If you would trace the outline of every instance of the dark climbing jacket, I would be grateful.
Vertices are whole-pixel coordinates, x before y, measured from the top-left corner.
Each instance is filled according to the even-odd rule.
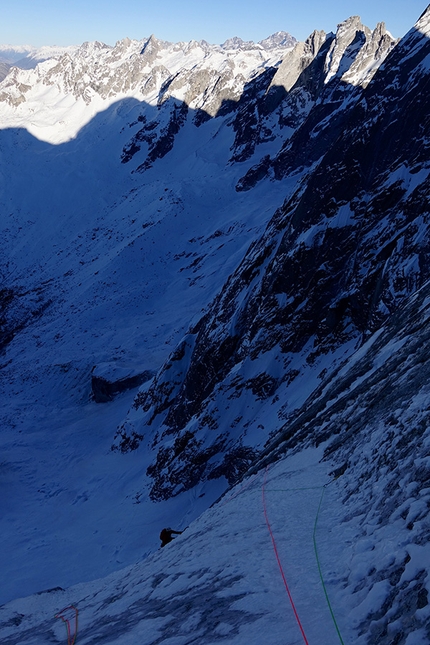
[[[181,531],[176,531],[170,528],[164,528],[160,533],[161,547],[163,547],[167,544],[173,540],[173,534],[180,534],[183,532]]]

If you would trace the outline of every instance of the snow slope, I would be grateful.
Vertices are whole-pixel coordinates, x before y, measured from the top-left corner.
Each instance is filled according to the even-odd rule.
[[[64,637],[64,626],[53,617],[63,607],[71,604],[79,608],[79,643],[106,642],[124,645],[138,640],[142,643],[168,642],[174,645],[189,643],[260,643],[301,642],[301,634],[277,563],[264,513],[262,488],[265,481],[264,503],[279,555],[302,627],[309,642],[331,645],[337,641],[337,629],[331,617],[318,571],[313,542],[314,526],[324,485],[328,482],[327,465],[317,463],[324,452],[320,447],[272,467],[229,493],[216,505],[188,527],[176,540],[144,561],[102,580],[63,591],[52,591],[4,606],[0,615],[4,645],[58,642]],[[328,576],[326,582],[345,643],[352,643],[354,630],[350,623],[351,601],[342,591],[339,582],[347,572],[354,526],[344,533],[332,530],[341,517],[340,485],[336,482],[326,489],[323,504],[318,515],[318,556]]]
[[[2,589],[2,600],[55,584],[58,578],[72,582],[99,574],[110,560],[112,569],[121,564],[125,547],[128,563],[156,546],[158,531],[143,529],[158,517],[170,516],[171,510],[133,505],[145,467],[138,458],[125,459],[109,450],[117,427],[132,404],[134,393],[123,394],[121,401],[106,404],[106,410],[90,400],[92,367],[101,363],[130,363],[143,369],[157,370],[180,338],[189,322],[209,302],[263,221],[259,202],[251,205],[233,190],[238,171],[225,172],[220,183],[218,165],[206,159],[207,145],[198,156],[194,151],[187,157],[187,140],[170,162],[134,184],[127,175],[90,160],[86,150],[97,156],[103,153],[90,145],[99,135],[94,129],[82,148],[59,157],[53,147],[41,145],[37,173],[32,170],[34,148],[27,158],[25,148],[18,161],[2,147],[8,173],[5,183],[7,194],[21,195],[23,204],[15,210],[21,214],[3,222],[4,250],[9,249],[10,285],[16,285],[15,314],[25,326],[9,345],[1,374],[3,400],[9,402],[2,410],[3,441],[1,474],[14,490],[13,502],[7,501],[10,548],[18,555],[13,564],[9,549],[2,551],[2,565],[14,571]],[[279,186],[265,203],[263,212],[269,213],[282,201]],[[69,564],[68,542],[72,542],[85,571]],[[28,553],[32,562],[32,582],[21,565],[21,550]],[[74,503],[86,529],[70,519],[69,505]],[[190,165],[200,167],[201,180],[187,179]],[[16,247],[15,231],[24,228],[29,232]],[[91,453],[103,475],[92,476]],[[118,194],[128,193],[113,206],[116,183]],[[22,133],[10,133],[11,149]],[[52,167],[62,178],[52,186]],[[46,555],[41,559],[30,555],[36,548]],[[173,519],[177,521],[185,511],[179,507]],[[112,503],[118,507],[117,519],[112,518]],[[31,194],[27,189],[29,176],[34,182]],[[97,192],[93,187],[107,185],[109,189]],[[98,542],[95,553],[89,534]],[[171,174],[180,161],[181,173]],[[52,223],[46,221],[46,212],[52,213]],[[85,157],[87,171],[79,170]],[[46,569],[48,552],[53,563]],[[47,525],[46,515],[56,519]],[[127,484],[118,483],[127,474]],[[19,551],[15,533],[20,534]],[[40,318],[35,311],[44,310]]]
[[[402,643],[424,645],[429,639],[428,507],[430,500],[430,467],[428,417],[430,372],[427,351],[429,306],[429,285],[401,311],[398,318],[375,335],[345,366],[313,403],[312,421],[301,419],[303,438],[300,447],[288,448],[288,436],[268,449],[264,463],[194,521],[171,544],[131,566],[102,579],[65,589],[53,589],[19,600],[15,600],[0,608],[0,634],[4,645],[64,642],[67,634],[57,612],[72,604],[79,612],[78,638],[81,643],[111,642],[116,645],[132,643],[183,645],[193,643],[266,643],[377,644]],[[340,430],[329,440],[330,425]],[[74,560],[74,544],[69,545],[70,560]],[[73,612],[67,614],[74,629]],[[349,423],[349,432],[338,432]]]

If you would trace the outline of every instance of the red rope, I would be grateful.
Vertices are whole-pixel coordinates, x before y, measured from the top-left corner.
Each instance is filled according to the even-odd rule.
[[[54,618],[60,618],[65,623],[67,632],[67,641],[68,645],[73,645],[75,644],[78,628],[78,610],[75,606],[70,606],[65,608],[56,614]],[[68,610],[73,610],[75,613],[74,621],[75,619],[75,624],[73,636],[71,634],[71,630],[70,623],[69,619],[61,615]]]
[[[309,645],[307,638],[300,620],[290,592],[280,559],[276,543],[270,523],[268,517],[265,498],[265,486],[267,477],[268,467],[267,465],[265,473],[262,490],[262,494],[264,514],[266,522],[272,542],[276,558],[280,571],[292,608],[297,622],[301,632],[304,641],[306,645]]]

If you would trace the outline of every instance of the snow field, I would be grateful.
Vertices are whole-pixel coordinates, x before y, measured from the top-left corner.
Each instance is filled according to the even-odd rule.
[[[263,510],[262,489],[264,472],[260,472],[251,482],[245,482],[196,520],[171,544],[151,555],[144,561],[99,581],[77,586],[64,592],[53,592],[9,603],[1,610],[9,615],[24,615],[21,625],[3,633],[6,645],[18,642],[27,645],[48,643],[47,626],[50,616],[60,609],[53,600],[62,605],[72,604],[79,608],[79,642],[84,645],[108,639],[114,645],[125,645],[137,637],[143,645],[152,645],[158,642],[174,645],[222,642],[229,645],[299,643],[303,640],[292,610],[276,560]],[[313,548],[313,530],[323,484],[327,481],[326,465],[318,465],[321,450],[309,450],[304,454],[280,462],[269,469],[265,489],[267,512],[286,578],[309,643],[332,645],[339,640],[324,595]],[[338,540],[332,526],[334,513],[340,502],[327,487],[327,498],[322,506],[318,532],[321,565],[327,576],[326,582],[333,606],[344,632],[344,643],[350,643],[345,601],[342,597],[339,562],[345,567],[350,549]],[[48,630],[61,640],[61,631],[54,621]]]

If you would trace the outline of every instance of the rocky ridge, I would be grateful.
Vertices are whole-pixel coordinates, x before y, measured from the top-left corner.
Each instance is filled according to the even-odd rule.
[[[228,41],[221,46],[195,41],[183,43],[169,43],[158,39],[153,35],[141,41],[126,39],[118,42],[114,47],[98,42],[86,43],[61,56],[51,57],[48,65],[40,67],[38,71],[17,70],[3,87],[2,100],[14,101],[8,95],[8,89],[17,84],[33,86],[39,82],[47,86],[56,86],[63,94],[71,94],[89,104],[97,94],[104,100],[121,95],[131,94],[150,102],[165,100],[165,89],[175,81],[176,97],[181,98],[180,88],[187,84],[194,85],[194,74],[199,80],[199,68],[207,69],[208,81],[214,77],[213,84],[217,79],[216,74],[222,75],[223,68],[234,69],[239,81],[243,83],[250,74],[260,73],[254,71],[276,62],[295,42],[286,33],[277,38],[269,38],[265,44],[249,43],[247,47],[243,46],[243,41]],[[191,87],[187,102],[190,107],[195,107],[194,103],[207,89],[207,84],[199,89],[201,81],[197,80],[195,91]],[[19,96],[22,102],[26,100],[25,92]]]
[[[355,101],[344,97],[342,77],[347,73],[340,65],[332,39],[328,47],[340,78],[327,80],[323,93],[334,83],[326,109],[321,99],[273,162],[277,177],[285,178],[298,171],[297,150],[300,144],[310,166],[294,193],[276,213],[260,240],[254,242],[236,272],[231,276],[204,317],[194,326],[146,391],[137,397],[135,405],[141,419],[133,413],[134,427],[142,436],[148,431],[159,450],[154,466],[147,472],[154,477],[153,497],[169,496],[194,485],[196,479],[215,476],[227,452],[242,447],[261,448],[267,439],[262,420],[268,407],[282,421],[300,407],[317,383],[322,381],[371,334],[376,332],[410,295],[416,292],[429,278],[428,251],[428,173],[426,124],[429,112],[424,89],[428,81],[426,64],[429,54],[427,12],[412,31],[387,55],[383,66],[360,90],[350,85]],[[241,399],[243,412],[239,420],[228,417],[230,400]],[[340,34],[346,34],[345,52],[353,41],[350,30],[343,27]],[[116,444],[120,449],[126,435],[120,428]],[[194,460],[196,466],[188,469],[184,480],[184,464]],[[354,18],[348,26],[358,26]]]

